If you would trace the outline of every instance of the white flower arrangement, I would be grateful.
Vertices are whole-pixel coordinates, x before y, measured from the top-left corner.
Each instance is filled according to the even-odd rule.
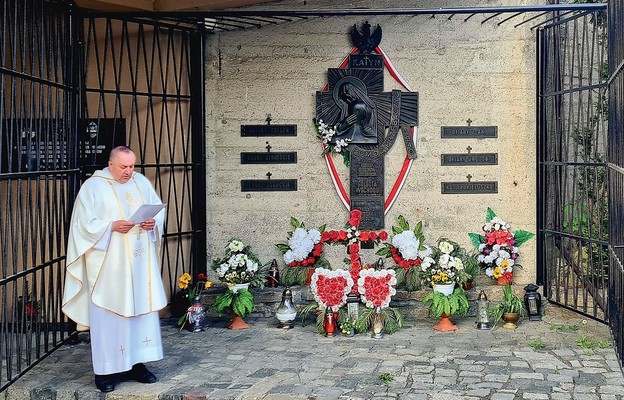
[[[228,284],[233,284],[248,283],[252,282],[257,275],[260,268],[260,263],[258,259],[244,243],[236,239],[231,239],[226,246],[225,256],[221,259],[213,260],[211,267],[216,273],[220,280]]]
[[[421,243],[412,230],[406,230],[401,233],[394,235],[392,239],[392,245],[398,249],[403,259],[408,260],[415,260],[419,258],[422,259],[431,255],[432,251],[431,247],[424,245],[425,249],[420,251]]]
[[[330,153],[338,153],[342,155],[344,164],[349,168],[350,160],[348,146],[351,139],[339,139],[332,142],[332,138],[336,133],[336,128],[327,124],[322,120],[317,120],[315,124],[317,132],[317,136],[322,142],[324,146],[323,155]]]
[[[434,257],[425,257],[421,265],[421,269],[425,278],[431,285],[438,284],[451,284],[460,283],[466,278],[464,268],[463,262],[460,256],[464,251],[458,245],[446,240],[441,240],[438,244],[438,248]]]
[[[293,232],[288,241],[289,250],[286,251],[283,256],[285,264],[289,265],[294,262],[300,262],[309,258],[310,254],[313,250],[315,245],[320,243],[321,233],[315,229],[308,230],[304,228],[298,227]]]

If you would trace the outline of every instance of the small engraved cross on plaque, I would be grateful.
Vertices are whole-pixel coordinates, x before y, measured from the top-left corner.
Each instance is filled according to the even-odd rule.
[[[265,121],[267,122],[267,125],[270,125],[271,121],[272,121],[271,114],[267,114],[267,117]]]
[[[468,182],[471,182],[472,175],[468,174],[466,178],[467,178]]]
[[[468,126],[471,126],[471,124],[473,121],[469,118],[466,122]]]
[[[470,146],[469,145],[466,149],[469,154],[471,153],[472,147]]]
[[[271,152],[270,151],[272,147],[272,145],[271,147],[268,141],[266,142],[267,146],[266,145],[267,152]]]
[[[272,175],[271,172],[267,172],[266,176],[268,177],[266,178],[270,180]]]

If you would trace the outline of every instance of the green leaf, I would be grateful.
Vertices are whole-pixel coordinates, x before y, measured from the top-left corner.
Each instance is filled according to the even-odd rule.
[[[346,150],[343,150],[341,153],[343,157],[343,161],[344,165],[348,168],[350,167],[350,152]]]
[[[529,240],[535,236],[533,233],[526,231],[522,230],[518,230],[514,232],[515,247],[516,246],[517,247]]]
[[[399,225],[402,230],[403,231],[410,230],[409,224],[408,223],[405,218],[401,215],[399,215],[398,220]]]
[[[295,228],[297,228],[301,226],[300,222],[296,219],[296,218],[292,217],[290,219],[290,224]]]
[[[284,253],[290,249],[290,246],[287,244],[276,244],[275,246],[282,252]]]
[[[475,233],[468,233],[468,235],[470,238],[471,242],[475,248],[478,248],[485,240],[485,236]]]
[[[421,236],[422,235],[422,231],[423,225],[422,221],[419,221],[415,228],[414,229],[414,233],[417,238]]]
[[[326,228],[326,224],[324,224],[318,228],[318,230],[320,233],[324,232]]]
[[[393,234],[399,234],[403,232],[403,230],[399,227],[397,227],[393,226],[392,229]]]
[[[380,256],[389,257],[390,253],[390,248],[387,246],[383,246],[385,247],[380,248],[375,254]]]
[[[490,222],[496,215],[494,211],[490,208],[488,207],[486,214],[486,222]]]

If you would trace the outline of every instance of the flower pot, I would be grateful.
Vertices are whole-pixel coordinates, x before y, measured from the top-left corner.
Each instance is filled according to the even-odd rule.
[[[246,329],[250,327],[243,319],[243,318],[237,315],[232,311],[231,312],[233,318],[230,322],[227,327],[228,329],[235,330]]]
[[[249,286],[249,283],[244,283],[242,284],[236,284],[229,286],[229,290],[233,292],[234,293],[236,293],[241,290],[248,290]]]
[[[314,274],[315,270],[315,268],[311,267],[309,269],[308,267],[307,274],[305,284],[306,286],[310,286],[311,284],[312,275]]]
[[[458,327],[452,323],[450,319],[446,314],[442,314],[440,321],[433,328],[438,331],[445,332],[454,331],[458,329]]]
[[[519,319],[519,314],[517,313],[504,313],[502,317],[502,318],[505,323],[503,326],[505,328],[512,329],[516,329],[517,327],[517,323]]]
[[[441,293],[447,296],[451,295],[453,293],[455,285],[454,283],[450,284],[443,284],[445,285],[438,284],[434,284],[433,287],[433,291]]]

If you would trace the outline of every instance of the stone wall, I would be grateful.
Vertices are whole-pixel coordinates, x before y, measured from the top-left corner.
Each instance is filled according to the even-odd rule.
[[[494,22],[481,23],[485,17],[476,15],[465,21],[465,16],[457,15],[452,18],[445,16],[376,16],[367,18],[372,25],[380,24],[384,32],[381,46],[399,72],[420,98],[417,155],[399,198],[386,215],[386,229],[390,230],[400,214],[413,223],[423,220],[425,236],[431,244],[443,235],[470,248],[467,232],[479,232],[488,206],[512,225],[512,229],[536,230],[535,106],[535,42],[530,23],[514,28],[522,19],[499,26]],[[331,229],[341,228],[349,217],[333,187],[312,122],[315,112],[315,93],[327,83],[327,69],[337,67],[352,48],[348,33],[353,24],[360,26],[366,18],[328,17],[264,26],[260,29],[219,33],[208,37],[206,58],[207,184],[208,260],[222,256],[226,241],[234,236],[251,245],[264,263],[276,257],[281,268],[285,265],[274,243],[285,242],[291,215],[313,228],[325,224]],[[274,151],[297,151],[299,163],[290,165],[240,165],[240,151],[264,152],[268,141]],[[274,124],[297,124],[298,135],[293,138],[241,138],[241,124],[264,124],[269,113]],[[498,152],[498,166],[441,167],[440,156],[444,153],[465,153],[468,146],[475,152]],[[466,181],[468,173],[476,181],[498,181],[498,194],[441,195],[441,181]],[[465,125],[469,118],[475,126],[498,126],[498,139],[440,139],[440,126]],[[294,178],[298,179],[298,191],[247,193],[240,191],[240,179],[264,179],[270,170],[273,179]],[[390,190],[405,158],[405,148],[400,137],[386,157],[386,192]],[[516,276],[519,283],[534,281],[536,270],[536,240],[532,240],[522,246],[520,262],[525,266]],[[306,2],[308,8],[353,7],[350,2]],[[334,268],[339,266],[345,251],[332,249],[330,256]],[[371,8],[410,6],[399,2],[371,2]],[[385,73],[385,91],[401,88],[390,75]],[[344,182],[348,182],[348,171],[337,156],[335,161]],[[445,7],[439,2],[419,2],[418,7]],[[370,251],[363,262],[373,262],[376,258]],[[475,6],[497,5],[493,2],[476,2]],[[292,2],[292,8],[307,7],[299,2]]]

